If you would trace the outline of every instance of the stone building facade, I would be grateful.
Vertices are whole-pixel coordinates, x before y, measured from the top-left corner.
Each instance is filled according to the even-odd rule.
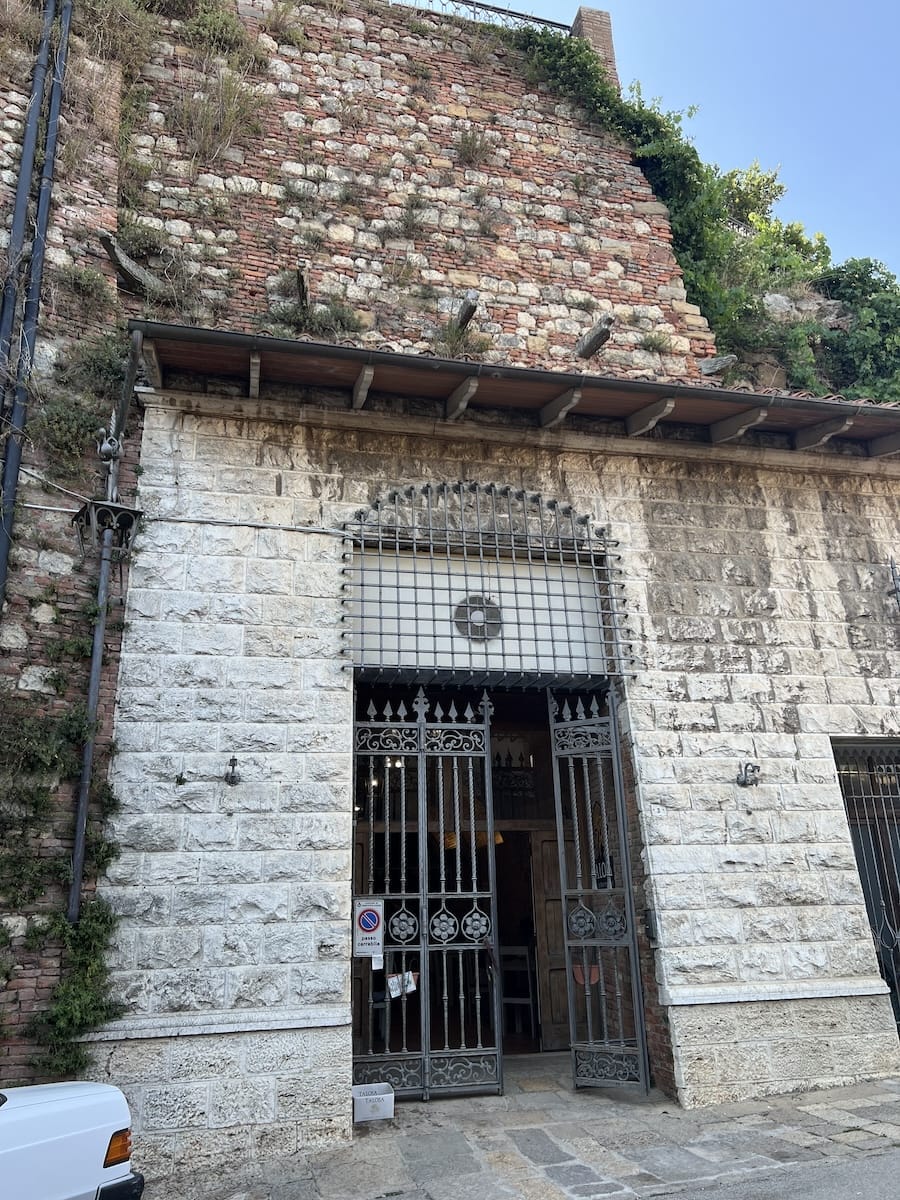
[[[886,409],[735,392],[703,383],[698,363],[715,352],[704,318],[686,301],[665,212],[621,145],[523,76],[514,52],[471,28],[393,6],[302,6],[309,41],[300,49],[259,34],[268,57],[263,135],[198,168],[172,124],[188,53],[173,25],[143,74],[154,91],[136,149],[152,167],[139,217],[201,281],[197,327],[139,316],[133,296],[119,296],[143,355],[138,501],[145,518],[130,567],[117,693],[112,781],[122,806],[109,827],[122,852],[99,886],[120,917],[110,964],[126,1015],[92,1036],[98,1076],[121,1084],[132,1100],[145,1165],[163,1175],[175,1161],[251,1160],[350,1136],[352,1079],[368,1080],[367,1056],[409,1095],[429,1090],[391,1075],[388,987],[353,952],[354,899],[392,899],[391,866],[373,860],[419,836],[422,910],[448,886],[443,873],[492,858],[491,886],[463,888],[478,919],[458,973],[459,1025],[449,1018],[451,988],[420,978],[449,951],[438,941],[408,968],[435,1007],[420,1030],[478,1059],[477,1091],[501,1088],[503,1053],[551,1048],[551,1010],[562,1004],[560,1044],[578,1043],[600,1074],[577,1083],[656,1083],[691,1105],[853,1081],[898,1069],[897,1031],[874,945],[835,757],[842,738],[882,747],[896,739],[900,618],[888,588],[900,497],[896,416]],[[417,758],[421,813],[390,843],[388,806],[377,821],[359,736],[387,723],[412,739],[411,707],[420,687],[432,722],[439,704],[471,704],[474,687],[490,695],[498,740],[476,759],[482,785],[454,783],[431,819],[431,793],[446,777]],[[480,932],[503,925],[503,882],[530,906],[538,891],[538,851],[562,843],[555,881],[542,880],[541,903],[569,919],[549,934],[534,903],[524,943],[540,1029],[507,1023]],[[551,597],[549,631],[532,637],[532,665],[490,666],[491,631],[473,633],[472,621],[502,620],[516,592]],[[284,339],[285,270],[322,306],[337,298],[357,311],[362,329]],[[605,598],[584,666],[548,669],[589,576]],[[433,494],[460,506],[438,541],[385,514]],[[368,659],[359,588],[375,578],[396,658]],[[449,647],[417,641],[409,660],[400,626],[438,618],[437,556],[446,560]],[[603,717],[581,717],[597,757],[565,758],[567,697],[600,697]],[[514,749],[540,778],[530,818],[499,784]],[[466,289],[477,289],[478,359],[446,341]],[[577,339],[604,314],[616,317],[608,343],[591,363],[575,354]],[[607,17],[582,9],[576,24],[614,71]],[[463,516],[463,496],[503,497],[511,515],[492,525]],[[592,880],[562,887],[583,818]],[[85,243],[58,224],[59,263],[87,261]],[[579,535],[547,532],[550,511],[581,522]],[[612,930],[608,942],[576,934],[584,914]],[[387,602],[383,580],[407,571],[406,596]],[[398,933],[393,960],[402,989],[409,951]],[[46,356],[58,353],[65,322],[49,322]],[[255,33],[267,14],[248,4],[240,12]],[[468,670],[452,668],[459,636],[467,640]],[[409,764],[382,758],[384,786]],[[479,583],[454,591],[459,560]],[[429,1057],[404,1031],[405,1061]],[[486,157],[467,165],[460,147],[478,145]],[[503,936],[489,948],[501,980]],[[593,1004],[604,1028],[581,1029]],[[423,883],[433,852],[442,878]]]

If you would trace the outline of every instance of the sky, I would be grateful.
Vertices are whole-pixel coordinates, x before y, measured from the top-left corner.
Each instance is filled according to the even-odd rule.
[[[623,88],[638,79],[645,98],[659,98],[665,110],[700,109],[684,126],[703,159],[727,170],[746,167],[757,158],[764,168],[780,167],[780,178],[789,190],[775,212],[784,221],[800,221],[809,233],[824,233],[837,263],[856,256],[878,259],[900,276],[900,0],[858,0],[851,4],[826,0],[591,0],[586,6],[610,11],[619,73]],[[578,0],[487,0],[492,4],[570,25],[579,9]]]

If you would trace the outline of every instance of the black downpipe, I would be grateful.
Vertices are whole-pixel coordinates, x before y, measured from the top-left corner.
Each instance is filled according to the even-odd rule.
[[[34,70],[26,117],[8,249],[8,266],[0,307],[0,378],[4,395],[8,378],[12,337],[18,302],[19,261],[23,252],[30,197],[50,52],[52,29],[56,14],[56,0],[48,0],[45,8],[39,51]]]
[[[86,835],[88,818],[104,647],[109,601],[113,532],[107,529],[103,535],[96,602],[97,608],[93,637],[86,715],[89,731],[82,753],[82,764],[76,808],[71,880],[67,908],[67,920],[74,925],[79,920],[86,846]],[[114,432],[121,446],[141,355],[142,337],[140,331],[133,331],[131,345],[121,397],[114,420]],[[109,463],[108,498],[115,499],[117,463],[113,460]]]
[[[82,751],[82,764],[76,808],[75,831],[72,860],[72,873],[67,906],[67,920],[74,925],[79,919],[86,847],[86,835],[96,734],[96,727],[109,597],[109,588],[112,560],[113,530],[107,529],[103,534],[97,595],[97,612],[94,628],[86,716],[89,731]]]
[[[63,85],[66,66],[73,5],[72,0],[66,0],[61,13],[59,45],[55,60],[48,115],[47,134],[36,217],[16,375],[16,383],[0,491],[2,495],[2,520],[0,524],[0,606],[5,597],[15,504],[17,495],[28,403],[28,382],[32,366],[37,332],[47,235],[54,174]]]

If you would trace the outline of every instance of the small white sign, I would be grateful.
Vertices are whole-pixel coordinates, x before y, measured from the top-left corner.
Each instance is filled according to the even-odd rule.
[[[354,956],[377,959],[383,955],[384,929],[383,900],[354,900]]]
[[[418,972],[407,971],[407,972],[387,976],[388,993],[392,999],[396,999],[404,994],[408,994],[417,990]]]

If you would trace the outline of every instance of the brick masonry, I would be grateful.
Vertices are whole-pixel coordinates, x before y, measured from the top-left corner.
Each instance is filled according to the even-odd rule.
[[[350,677],[339,632],[342,542],[326,532],[397,484],[466,479],[533,489],[589,513],[617,537],[639,664],[622,707],[639,872],[655,938],[642,944],[655,1075],[688,1105],[853,1079],[897,1068],[897,1037],[878,976],[830,745],[833,736],[897,736],[898,622],[883,568],[895,547],[900,471],[893,463],[679,442],[633,445],[574,420],[571,433],[540,433],[465,421],[451,430],[383,403],[358,416],[333,410],[333,397],[267,397],[249,404],[211,380],[206,395],[147,391],[139,502],[149,516],[131,574],[118,695],[114,783],[124,803],[111,831],[124,850],[101,887],[122,916],[111,964],[129,1015],[97,1039],[97,1074],[127,1088],[152,1172],[189,1153],[249,1159],[349,1135]],[[201,81],[173,23],[143,72],[151,102],[131,149],[152,168],[140,207],[126,216],[157,232],[201,290],[192,319],[238,330],[268,329],[279,273],[304,267],[314,299],[343,298],[364,323],[352,344],[430,355],[466,287],[480,291],[477,332],[490,338],[486,361],[569,371],[577,338],[600,314],[617,316],[601,369],[613,376],[691,381],[714,345],[704,319],[685,299],[665,212],[621,146],[543,88],[527,82],[512,52],[466,28],[396,6],[302,6],[307,43],[299,49],[259,37],[269,65],[252,84],[263,100],[261,133],[206,162],[193,161],[172,114]],[[113,280],[95,239],[126,221],[113,199],[124,168],[113,137],[100,131],[81,159],[71,153],[54,209],[52,268],[91,265]],[[47,666],[39,594],[49,578],[83,595],[71,542],[50,548],[35,523],[22,542],[2,630],[6,686],[42,689]],[[46,370],[71,335],[102,327],[104,314],[83,317],[57,276],[50,276],[41,364]],[[0,201],[7,205],[23,109],[21,82],[6,90]],[[613,66],[608,18],[582,10],[579,27]],[[759,788],[736,787],[738,762],[760,762]],[[111,109],[121,85],[114,69],[96,68]],[[483,148],[483,162],[461,162],[463,134]],[[643,350],[647,332],[668,334],[670,353]],[[27,1047],[17,1042],[13,1078],[25,1078]],[[118,315],[142,311],[134,296],[118,294]],[[256,32],[264,10],[249,3],[240,12]],[[231,756],[242,779],[232,788],[223,779]],[[115,688],[114,644],[104,694]],[[47,517],[60,539],[68,517]],[[44,989],[53,964],[35,966]]]

